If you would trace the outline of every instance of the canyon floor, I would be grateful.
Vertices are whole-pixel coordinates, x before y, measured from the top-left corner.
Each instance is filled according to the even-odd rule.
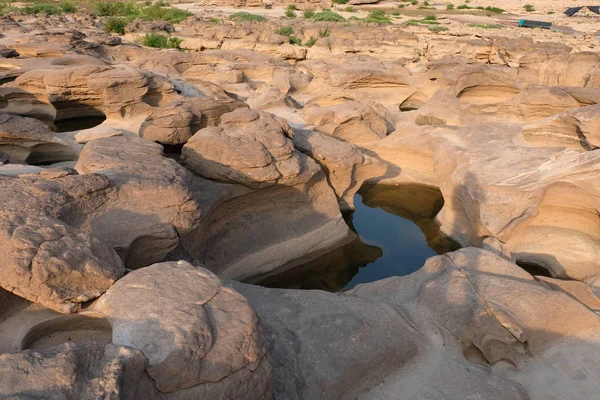
[[[389,2],[356,0],[333,5],[314,0],[293,2],[211,1],[200,3],[0,3],[0,399],[238,399],[242,400],[416,399],[596,399],[600,390],[600,57],[600,16],[584,10],[571,18],[562,13],[573,1],[553,1]],[[359,192],[360,202],[412,221],[435,254],[414,272],[347,286],[360,265],[382,256],[379,248],[364,242],[349,219]],[[521,19],[552,22],[554,29],[518,28]],[[397,234],[386,246],[406,244],[411,238]]]

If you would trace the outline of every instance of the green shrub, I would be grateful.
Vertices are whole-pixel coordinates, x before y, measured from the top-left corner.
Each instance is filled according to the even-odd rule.
[[[158,48],[173,48],[180,49],[181,39],[176,37],[169,37],[165,35],[157,33],[148,33],[143,37],[141,38],[140,43],[145,46],[149,47]]]
[[[411,5],[417,5],[418,4],[418,0],[412,0],[411,3]]]
[[[305,44],[306,47],[313,47],[317,40],[317,39],[312,36],[311,36],[307,42]]]
[[[253,14],[246,12],[236,12],[230,16],[230,20],[232,20],[240,22],[264,22],[268,20],[264,16]]]
[[[425,6],[429,6],[429,2],[426,0],[423,2],[424,7]]]
[[[178,23],[184,20],[190,16],[195,15],[188,11],[176,8],[166,7],[162,7],[155,4],[148,7],[144,7],[139,10],[139,18],[147,20],[157,20],[170,22],[174,23]]]
[[[522,7],[528,12],[532,12],[535,11],[535,7],[534,6],[530,4],[527,4]]]
[[[295,45],[302,46],[302,42],[300,38],[294,36],[290,36],[289,39],[289,43],[293,45]]]
[[[347,6],[349,7],[345,7],[344,10],[344,11],[349,12],[355,12],[354,8],[351,6]]]
[[[547,14],[555,14],[555,12],[553,11],[548,11]]]
[[[461,4],[463,5],[460,5],[456,8],[460,10],[467,9],[471,9],[473,8],[465,4]]]
[[[135,3],[129,1],[125,2],[100,2],[94,3],[94,7],[99,16],[129,16],[138,14],[139,10]]]
[[[501,8],[496,7],[492,7],[488,6],[489,7],[485,7],[485,10],[490,12],[500,14],[504,12],[505,12],[505,10]]]
[[[403,4],[399,4],[396,6],[400,9],[404,8],[406,6]]]
[[[293,4],[291,4],[287,6],[287,10],[291,10],[292,11],[297,10],[296,6]]]
[[[446,8],[448,10],[452,10],[454,9],[454,5],[452,4],[448,4]]]
[[[397,10],[393,10],[395,11],[391,11],[390,14],[390,15],[395,16],[400,16],[401,14],[401,12]]]
[[[320,30],[319,32],[319,36],[322,38],[325,37],[329,37],[330,35],[329,27],[328,29],[327,26],[324,30]]]
[[[332,3],[335,4],[347,4],[349,0],[332,0]]]
[[[285,12],[285,16],[288,18],[295,18],[296,16],[296,14],[294,10],[288,9]]]
[[[431,32],[436,33],[438,33],[444,31],[448,31],[449,29],[449,28],[441,26],[433,26],[428,28]]]
[[[276,32],[278,35],[287,36],[291,36],[294,32],[292,27],[280,27],[280,28],[276,30]]]
[[[434,15],[428,15],[422,19],[425,21],[433,21],[437,20],[437,17]]]
[[[420,21],[418,20],[411,19],[411,20],[406,21],[406,25],[409,26],[418,26],[420,25]]]
[[[303,12],[303,16],[305,19],[309,19],[313,17],[315,13],[315,11],[313,10],[306,10],[304,11]]]
[[[323,11],[321,12],[316,13],[310,18],[316,21],[338,22],[346,21],[345,20],[345,18],[344,18],[340,15],[334,12],[330,11]]]
[[[56,6],[49,4],[43,3],[39,3],[41,4],[36,4],[19,9],[22,13],[35,15],[39,14],[54,15],[59,15],[63,13],[62,9]]]
[[[68,0],[64,0],[59,3],[59,7],[61,8],[63,12],[68,13],[75,13],[77,10],[76,4],[72,1]]]
[[[222,21],[220,19],[213,17],[212,17],[207,20],[213,23],[220,24]]]
[[[367,23],[387,24],[391,24],[391,20],[389,16],[382,10],[374,10],[376,11],[371,11],[368,16],[363,21]]]
[[[121,35],[125,33],[124,29],[129,22],[126,18],[120,17],[108,17],[104,23],[104,30],[107,32],[112,32],[117,33]]]

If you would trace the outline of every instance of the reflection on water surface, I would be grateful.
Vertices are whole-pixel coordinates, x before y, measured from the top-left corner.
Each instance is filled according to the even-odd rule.
[[[368,186],[363,187],[355,199],[356,210],[345,215],[346,221],[358,236],[343,246],[328,252],[313,260],[298,266],[287,266],[284,273],[261,280],[258,284],[269,287],[308,289],[320,289],[330,291],[337,291],[350,288],[360,283],[370,282],[392,276],[408,275],[420,268],[428,257],[458,249],[457,245],[448,238],[441,235],[434,218],[443,205],[443,198],[438,189],[414,185],[404,185],[392,187]]]

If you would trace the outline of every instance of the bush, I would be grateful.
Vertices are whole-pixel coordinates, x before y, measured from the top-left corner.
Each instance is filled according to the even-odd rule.
[[[530,4],[527,4],[522,7],[528,12],[532,12],[535,11],[535,7],[534,6]]]
[[[143,37],[141,39],[141,44],[148,47],[159,48],[174,48],[179,49],[181,44],[182,40],[176,37],[169,37],[165,35],[157,33],[148,33]]]
[[[126,18],[120,17],[108,17],[104,23],[104,30],[107,32],[112,32],[117,33],[121,35],[125,33],[124,29],[129,22]]]
[[[293,4],[291,4],[287,6],[287,10],[291,10],[292,11],[297,10],[296,6]]]
[[[316,13],[310,18],[316,21],[338,22],[346,21],[345,20],[345,18],[344,18],[340,15],[334,12],[330,11],[323,11],[321,12]]]
[[[412,0],[411,3],[411,5],[417,5],[418,4],[418,0]]]
[[[230,20],[232,20],[240,22],[264,22],[268,20],[264,16],[253,14],[246,12],[236,12],[230,16]]]
[[[504,12],[505,10],[501,8],[496,7],[492,7],[488,6],[489,7],[485,7],[485,10],[490,12],[500,14]]]
[[[126,2],[102,2],[94,3],[95,11],[101,16],[116,16],[125,17],[130,21],[139,18],[150,21],[157,20],[165,21],[175,23],[181,22],[188,17],[194,15],[191,12],[171,7],[164,7],[165,2],[157,2],[156,4],[142,7],[137,6],[135,3],[128,1]]]
[[[61,8],[63,12],[68,13],[75,13],[77,9],[75,3],[69,0],[64,0],[59,3],[59,7]]]
[[[94,7],[99,16],[129,16],[138,14],[139,8],[132,2],[100,2],[94,3]]]
[[[382,10],[374,10],[376,11],[371,11],[368,16],[364,20],[364,22],[368,23],[387,24],[391,24],[391,20],[389,16]]]
[[[349,0],[332,0],[332,3],[335,4],[347,4]]]
[[[313,17],[315,13],[314,10],[307,10],[303,11],[303,17],[307,19],[309,19]]]
[[[449,29],[449,28],[441,26],[433,26],[428,28],[431,32],[436,33],[438,33],[444,31],[448,31]]]
[[[446,8],[448,10],[454,10],[454,5],[452,4],[448,4]]]
[[[40,14],[55,15],[59,15],[63,13],[62,9],[56,6],[49,4],[42,3],[40,4],[36,4],[32,6],[28,6],[20,9],[20,11],[26,14],[30,14],[35,15]]]
[[[296,45],[301,46],[302,44],[302,40],[294,36],[290,36],[289,39],[289,43],[293,45]]]
[[[460,5],[456,8],[460,10],[467,9],[471,9],[473,8],[465,4],[461,4],[463,5]]]
[[[555,12],[553,11],[548,11],[547,14],[555,14]]]
[[[344,10],[344,11],[349,12],[355,12],[354,8],[351,6],[347,6],[349,7],[345,7]]]
[[[144,7],[139,10],[139,18],[147,20],[156,20],[165,21],[173,23],[178,23],[184,20],[190,16],[195,15],[188,11],[175,8],[167,7],[161,7],[156,4],[148,7]]]
[[[396,6],[400,9],[404,8],[406,6],[403,4],[399,4]]]
[[[295,18],[296,16],[296,14],[294,10],[288,9],[285,12],[285,16],[288,18]]]
[[[275,32],[279,35],[286,36],[290,36],[294,33],[292,27],[281,27]]]
[[[315,42],[316,44],[317,39],[315,39],[312,35],[309,40],[305,43],[305,46],[310,47],[314,46]]]
[[[330,35],[329,27],[328,29],[327,26],[324,30],[320,30],[319,32],[319,36],[322,38],[325,37],[329,37]]]
[[[422,19],[425,21],[433,21],[437,20],[437,17],[434,15],[428,15]]]

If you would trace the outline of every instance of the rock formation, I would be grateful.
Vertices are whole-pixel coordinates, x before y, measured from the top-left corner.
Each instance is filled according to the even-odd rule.
[[[236,0],[205,5],[177,4],[194,16],[155,3],[150,15],[125,15],[125,34],[108,33],[107,16],[89,14],[86,10],[46,12],[0,5],[0,265],[0,398],[137,399],[263,399],[592,399],[600,392],[600,261],[600,129],[600,59],[592,36],[491,25],[477,9],[467,18],[436,3],[424,10],[406,2],[411,16],[372,12],[371,0],[351,0],[356,12],[336,4],[324,19],[345,19],[345,23],[317,20],[309,13],[279,19],[288,3],[309,11],[332,6],[319,0],[278,1]],[[357,192],[364,207],[374,206],[415,223],[436,254],[414,273],[347,287],[349,279],[366,264],[383,257],[387,249],[357,232],[350,217]],[[251,7],[267,21],[240,21],[228,7]],[[142,45],[146,33],[165,35],[169,50]],[[497,20],[505,24],[520,10],[512,9]],[[532,0],[546,13],[544,2]]]

